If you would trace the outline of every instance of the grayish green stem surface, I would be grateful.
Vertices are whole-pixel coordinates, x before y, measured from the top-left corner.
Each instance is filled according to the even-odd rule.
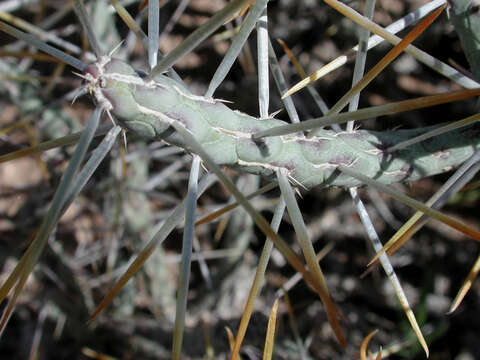
[[[92,87],[96,87],[95,96],[121,121],[122,125],[146,138],[158,138],[170,143],[190,150],[189,144],[170,126],[182,124],[204,148],[217,164],[233,167],[243,171],[273,178],[277,170],[286,171],[291,182],[306,188],[317,186],[343,186],[348,187],[362,185],[360,181],[338,172],[337,167],[342,165],[385,184],[413,180],[447,171],[460,164],[471,156],[479,144],[478,128],[471,127],[441,135],[393,153],[383,152],[386,148],[431,129],[397,130],[389,132],[359,131],[337,133],[329,130],[319,130],[314,137],[306,138],[299,133],[252,140],[252,134],[263,130],[285,125],[283,121],[272,119],[261,120],[230,109],[220,101],[193,95],[175,81],[159,74],[148,82],[141,79],[129,65],[116,59],[112,59],[98,69],[99,76],[92,81]]]
[[[473,0],[449,0],[449,19],[454,26],[459,36],[460,40],[474,77],[478,82],[480,79],[480,5],[479,1]]]

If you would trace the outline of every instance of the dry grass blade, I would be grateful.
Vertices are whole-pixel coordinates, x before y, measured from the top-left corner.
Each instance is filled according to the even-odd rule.
[[[19,278],[16,284],[12,295],[8,301],[6,307],[3,311],[2,315],[0,319],[0,337],[1,337],[11,316],[12,315],[19,296],[36,262],[36,259],[28,259],[25,263],[25,267],[21,269],[21,273]]]
[[[337,69],[348,61],[346,56],[342,56],[335,59],[312,74],[308,76],[304,76],[302,80],[290,88],[282,97],[285,98],[290,96],[307,86],[313,85],[316,81],[320,79],[329,73]]]
[[[448,315],[452,313],[456,310],[471,287],[480,270],[480,255],[476,260],[473,266],[464,282],[461,287],[452,303],[448,312]]]
[[[284,241],[270,226],[263,216],[256,210],[253,207],[227,176],[223,173],[219,167],[206,152],[189,131],[188,131],[181,125],[171,119],[167,120],[185,140],[189,145],[202,159],[206,164],[215,174],[243,206],[263,233],[272,240],[283,255],[287,260],[298,272],[302,273],[304,279],[315,289],[326,306],[330,324],[340,344],[345,345],[346,343],[341,329],[338,322],[338,312],[329,295],[322,277],[318,264],[315,259],[315,255],[313,252],[313,261],[310,261],[309,266],[313,267],[313,271],[317,270],[315,276],[307,271],[299,258],[288,246]]]
[[[82,27],[86,34],[90,45],[94,52],[97,58],[98,59],[105,54],[101,46],[97,36],[89,21],[89,16],[86,11],[83,0],[74,0],[75,6],[75,12],[78,18],[82,25]]]
[[[453,91],[435,95],[421,97],[397,102],[393,102],[383,105],[374,106],[354,111],[330,115],[326,115],[322,117],[308,120],[295,124],[282,125],[258,132],[253,135],[253,139],[260,139],[264,137],[285,135],[318,128],[334,124],[341,124],[353,120],[358,121],[380,116],[396,114],[403,112],[439,105],[475,97],[480,95],[480,88],[475,89],[461,90]]]
[[[265,273],[273,248],[273,242],[267,238],[261,253],[257,266],[254,279],[251,286],[246,304],[240,322],[231,355],[230,360],[234,360],[238,359],[241,346],[245,336],[250,319],[254,309],[254,303],[259,293],[265,278]],[[275,211],[271,226],[274,231],[278,231],[285,209],[285,203],[282,198],[280,201],[275,210]]]
[[[295,93],[307,86],[312,84],[326,75],[342,66],[349,60],[353,58],[355,53],[358,49],[358,44],[356,47],[345,54],[338,57],[327,64],[320,69],[308,76],[304,75],[302,80],[290,88],[283,96],[283,98],[290,96]],[[367,47],[370,48],[370,44],[374,45],[373,36],[368,43]],[[370,27],[364,27],[367,29],[377,34],[379,33],[376,31]],[[357,22],[362,26],[364,26],[364,23],[357,21],[354,17],[352,20]],[[349,10],[345,11],[344,15],[349,16]],[[330,1],[329,5],[334,5],[336,4],[331,2]],[[391,27],[396,30],[396,25]],[[446,7],[443,3],[442,8]],[[335,6],[333,6],[338,10],[340,9]],[[472,86],[474,86],[472,81]],[[434,6],[431,7],[434,9]]]
[[[149,47],[149,42],[148,37],[141,28],[118,0],[110,0],[110,2],[115,9],[117,13],[132,32],[134,32],[137,37],[141,40],[145,48],[148,49]]]
[[[226,331],[230,348],[230,351],[233,351],[235,340],[234,334],[233,333],[229,327],[227,327],[229,326],[225,327],[225,331]],[[243,360],[242,359],[239,354],[237,358],[239,360]]]
[[[82,354],[89,358],[97,360],[118,360],[118,358],[114,357],[108,355],[89,348],[88,347],[84,347],[83,349],[82,347]]]
[[[274,295],[278,297],[283,296],[287,296],[287,292],[291,290],[301,279],[301,274],[297,273],[287,280],[282,286]],[[335,243],[331,242],[327,244],[317,253],[316,258],[319,263],[322,259],[323,259],[331,252],[334,247],[334,244]],[[285,300],[287,304],[288,304],[288,300]]]
[[[145,34],[140,26],[125,8],[118,0],[110,0],[110,2],[115,9],[117,14],[128,27],[136,36],[142,43],[145,49],[150,49],[150,44],[149,37]],[[182,83],[181,79],[175,71],[171,68],[167,70],[167,74],[179,82]],[[160,53],[159,54],[157,50],[157,58],[163,58]]]
[[[195,226],[197,226],[211,222],[239,206],[241,204],[238,202],[233,202],[233,203],[225,206],[211,213],[204,216],[200,219],[196,221]],[[270,191],[279,185],[273,182],[246,196],[248,200],[252,199],[259,195],[263,194]]]
[[[2,302],[14,286],[14,292],[4,312],[0,321],[0,333],[3,331],[13,311],[17,299],[30,274],[37,263],[49,238],[52,231],[65,208],[68,203],[70,192],[74,182],[73,180],[84,158],[98,125],[100,119],[101,109],[97,108],[90,118],[86,128],[83,132],[81,136],[72,158],[53,198],[52,203],[48,211],[38,232],[27,250],[13,271],[0,289],[0,303]]]
[[[361,80],[363,76],[365,71],[368,47],[368,41],[370,33],[367,29],[359,28],[358,31],[358,35],[359,49],[357,52],[354,69],[352,80],[352,86],[356,85]],[[364,16],[370,19],[374,16],[376,0],[367,0],[365,4]],[[359,102],[360,98],[360,92],[359,92],[353,96],[350,102],[348,107],[348,111],[354,111],[358,109]],[[354,131],[354,121],[347,122],[346,130],[350,132]]]
[[[0,53],[0,57],[13,57],[21,59],[25,58],[29,58],[34,59],[38,61],[41,61],[55,63],[60,63],[61,61],[57,58],[53,56],[46,54],[38,53],[34,53],[26,51],[16,52],[9,52],[3,51],[1,52]]]
[[[339,165],[338,169],[344,173],[360,180],[366,184],[376,188],[381,191],[388,194],[398,200],[415,209],[424,213],[461,232],[475,240],[480,242],[480,231],[473,228],[458,220],[444,214],[427,206],[422,203],[407,196],[392,188],[378,182],[354,171],[343,165]]]
[[[192,33],[178,46],[160,61],[155,68],[154,67],[148,77],[152,78],[156,75],[160,74],[172,66],[178,60],[190,52],[218,28],[228,19],[241,9],[249,0],[234,0],[227,5],[220,11],[215,14],[208,22],[199,27]]]
[[[476,114],[461,120],[457,121],[450,124],[445,125],[423,134],[419,136],[397,144],[386,149],[385,151],[390,153],[404,148],[417,143],[442,134],[462,127],[472,125],[480,120],[480,114]]]
[[[18,159],[27,156],[41,153],[48,150],[59,147],[69,145],[75,144],[81,136],[82,132],[78,132],[73,134],[60,138],[40,143],[40,144],[6,154],[0,156],[0,163],[6,162]],[[100,126],[94,135],[95,137],[99,136],[104,135],[112,128],[112,124],[105,124]]]
[[[280,93],[285,92],[287,88],[286,81],[280,66],[272,44],[269,38],[268,45],[268,61],[271,72],[274,80]],[[300,122],[298,114],[294,104],[291,98],[282,99],[282,100],[289,118],[292,123],[296,123]]]
[[[218,86],[222,83],[231,67],[239,55],[241,50],[246,44],[247,39],[265,8],[267,4],[267,0],[257,0],[240,28],[227,52],[223,58],[221,63],[215,72],[209,84],[209,86],[204,96],[208,98],[212,97]]]
[[[81,54],[81,49],[77,46],[63,40],[57,36],[38,27],[30,24],[30,23],[22,19],[0,11],[0,19],[6,21],[19,28],[24,30],[33,35],[37,37],[48,41],[60,47],[65,49],[66,51],[77,55]]]
[[[176,360],[181,358],[181,352],[185,325],[185,321],[189,283],[191,271],[191,261],[193,244],[194,230],[194,222],[196,206],[198,187],[197,182],[200,169],[200,158],[195,156],[192,163],[189,180],[187,196],[185,200],[186,204],[185,219],[182,248],[182,259],[180,267],[178,284],[176,310],[172,350],[172,359]]]
[[[441,207],[444,203],[467,184],[475,175],[480,169],[480,165],[479,161],[480,157],[480,152],[478,149],[474,155],[463,164],[441,187],[425,204],[430,207],[437,208]],[[369,262],[368,267],[378,260],[379,256],[386,252],[390,255],[394,253],[399,248],[409,239],[428,221],[428,217],[423,212],[416,212],[387,242],[383,247],[381,251],[378,251],[374,258]]]
[[[303,78],[307,77],[307,75],[301,64],[299,62],[291,50],[282,39],[277,39],[278,42],[282,47],[284,51],[289,58],[296,70],[300,77]],[[284,98],[290,95],[288,91],[283,97]]]
[[[243,8],[239,11],[238,16],[242,16],[248,11],[250,7],[254,4],[255,0],[249,0],[249,2],[243,6]]]
[[[443,75],[456,82],[460,85],[466,88],[474,88],[479,86],[478,83],[465,75],[430,55],[416,48],[412,45],[410,45],[404,50],[413,56],[418,60]],[[324,0],[324,2],[359,25],[367,29],[395,45],[401,40],[399,38],[369,19],[364,17],[345,4],[340,2],[337,0]]]
[[[341,344],[346,346],[346,342],[342,330],[338,321],[340,315],[336,305],[330,295],[323,273],[317,260],[313,246],[310,240],[299,208],[292,189],[288,181],[287,176],[284,172],[278,171],[277,176],[282,193],[284,199],[293,225],[295,229],[296,235],[309,268],[316,280],[320,285],[322,291],[319,294],[326,311],[328,319],[336,336]]]
[[[307,350],[304,345],[299,332],[298,327],[298,323],[296,319],[294,311],[289,297],[288,292],[283,286],[281,289],[282,291],[277,292],[277,296],[281,296],[283,292],[283,297],[287,310],[290,328],[294,335],[297,347],[300,354],[299,359],[303,360],[308,358]]]
[[[157,63],[157,59],[159,44],[159,0],[149,0],[148,5],[148,53],[149,65],[151,69],[155,67]]]
[[[412,309],[411,308],[407,298],[393,267],[388,257],[383,253],[379,258],[379,259],[384,270],[394,290],[396,296],[409,322],[412,329],[425,352],[428,358],[429,353],[429,349]],[[382,248],[381,243],[363,203],[359,197],[355,188],[351,188],[350,193],[354,202],[363,225],[366,231],[375,251],[377,252]]]
[[[156,247],[158,247],[166,238],[170,233],[183,219],[183,214],[185,210],[186,201],[184,201],[175,207],[175,208],[158,231],[140,252],[129,266],[127,270],[116,282],[108,293],[102,300],[90,317],[89,321],[94,320],[103,309],[108,305],[124,286],[141,268],[152,254]],[[204,192],[211,183],[211,177],[206,177],[200,182],[198,192],[199,196]]]
[[[300,77],[305,78],[307,75],[305,71],[300,63],[293,53],[283,40],[278,39],[278,41],[294,66],[296,70]],[[328,107],[325,102],[316,89],[312,86],[306,86],[313,99],[323,114],[326,114],[328,111]],[[340,131],[340,127],[334,124],[333,128],[337,131]],[[285,102],[288,97],[282,95],[282,100]]]
[[[29,34],[23,32],[1,21],[0,22],[0,30],[5,32],[16,38],[26,41],[34,46],[50,55],[55,57],[61,61],[62,61],[81,71],[83,71],[87,65],[83,62],[74,57],[71,56],[41,41]]]
[[[262,360],[268,360],[272,359],[274,347],[274,342],[276,327],[276,321],[278,306],[279,299],[277,298],[273,304],[269,318],[266,337],[265,342],[264,351],[263,355]]]
[[[331,108],[327,115],[337,114],[362,90],[372,81],[377,77],[379,73],[385,69],[390,63],[402,53],[406,47],[428,28],[444,9],[445,5],[433,12],[421,22],[411,31],[391,50],[360,80]],[[314,135],[316,131],[314,131],[309,135]]]
[[[384,246],[381,251],[377,253],[374,257],[368,264],[369,267],[378,260],[379,256],[386,252],[389,255],[391,255],[403,245],[406,241],[412,237],[415,232],[419,229],[421,225],[419,221],[423,215],[425,214],[421,212],[417,212],[406,222],[402,226],[387,242]]]
[[[367,352],[368,346],[372,338],[378,331],[378,329],[376,329],[369,333],[362,341],[360,349],[360,359],[363,360],[370,360],[370,356],[367,356]]]

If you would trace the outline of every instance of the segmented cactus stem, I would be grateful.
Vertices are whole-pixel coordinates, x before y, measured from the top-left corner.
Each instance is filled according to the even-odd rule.
[[[400,130],[381,132],[358,130],[350,132],[336,132],[328,130],[317,130],[314,137],[306,137],[301,133],[267,137],[255,140],[251,136],[260,131],[284,125],[284,121],[273,119],[258,119],[231,109],[220,101],[194,95],[176,82],[162,75],[157,75],[153,80],[144,80],[126,63],[116,59],[102,58],[100,62],[88,67],[85,76],[89,82],[89,88],[99,102],[120,120],[121,125],[145,138],[157,138],[189,150],[189,145],[170,126],[174,121],[183,125],[204,148],[217,164],[233,167],[246,172],[274,178],[277,170],[285,171],[292,182],[304,188],[319,186],[338,186],[349,187],[362,185],[359,181],[338,172],[336,167],[343,165],[385,184],[414,180],[450,170],[470,157],[479,145],[478,128],[470,127],[438,136],[391,153],[384,152],[391,146],[431,129]]]

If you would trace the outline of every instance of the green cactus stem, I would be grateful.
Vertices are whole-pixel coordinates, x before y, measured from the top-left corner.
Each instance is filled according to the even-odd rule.
[[[253,140],[252,135],[260,131],[284,125],[284,121],[273,119],[258,119],[230,109],[220,101],[194,95],[173,80],[159,74],[151,80],[144,80],[126,63],[116,59],[104,58],[87,68],[85,75],[89,83],[88,87],[102,106],[117,117],[122,126],[146,138],[157,138],[189,150],[188,144],[170,125],[174,122],[186,128],[204,148],[217,164],[231,167],[247,172],[273,178],[277,170],[286,171],[292,182],[305,188],[320,186],[336,186],[349,187],[362,185],[359,181],[335,171],[340,164],[385,184],[415,180],[447,171],[460,164],[470,157],[479,145],[478,127],[465,128],[432,138],[392,153],[384,152],[389,147],[433,128],[379,132],[363,130],[348,132],[318,131],[314,137],[306,137],[301,133],[269,137]]]
[[[448,0],[449,5],[448,12],[450,21],[454,26],[459,37],[464,51],[471,68],[474,78],[478,81],[480,81],[480,1],[476,0]]]

